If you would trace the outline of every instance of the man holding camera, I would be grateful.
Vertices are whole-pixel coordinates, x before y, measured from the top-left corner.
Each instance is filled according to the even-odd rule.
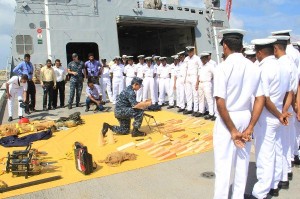
[[[29,54],[25,54],[24,57],[24,61],[23,61],[17,66],[13,69],[13,73],[16,73],[18,76],[27,75],[28,79],[27,83],[28,85],[28,90],[26,98],[26,102],[28,105],[29,101],[29,95],[30,97],[30,103],[29,108],[30,106],[31,111],[35,111],[36,94],[36,90],[34,82],[32,80],[33,76],[34,68],[31,62],[30,61],[30,56]],[[30,114],[29,110],[27,107],[25,110],[25,113]]]
[[[9,117],[8,121],[10,122],[14,119],[12,118],[13,114],[13,102],[16,97],[18,100],[18,115],[20,120],[23,116],[22,115],[22,110],[21,106],[20,106],[24,99],[25,102],[27,98],[27,92],[28,84],[27,86],[28,76],[26,75],[22,75],[21,77],[19,76],[13,76],[6,84],[6,93],[8,100],[8,109]]]
[[[99,86],[99,78],[101,74],[102,67],[99,61],[97,60],[95,60],[93,52],[88,54],[88,59],[90,59],[86,62],[85,63],[85,67],[87,72],[88,78],[89,79],[95,84],[98,84]]]

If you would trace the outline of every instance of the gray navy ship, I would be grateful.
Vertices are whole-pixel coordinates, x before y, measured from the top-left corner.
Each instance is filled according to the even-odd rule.
[[[17,0],[16,13],[16,17],[12,39],[12,54],[11,70],[22,60],[25,53],[30,54],[32,62],[36,66],[45,63],[46,59],[60,59],[65,66],[71,59],[72,53],[76,52],[81,60],[86,61],[90,52],[94,53],[96,59],[103,58],[110,60],[117,55],[123,55],[123,54],[136,56],[140,54],[151,55],[155,54],[169,57],[185,49],[185,46],[194,45],[198,53],[205,51],[212,51],[212,55],[216,60],[220,60],[220,50],[218,33],[221,29],[228,28],[229,24],[227,18],[226,11],[220,8],[220,1],[214,0],[212,1],[206,0],[204,8],[189,7],[181,6],[179,0],[171,0],[164,4],[159,0],[147,0],[143,1],[129,0]]]

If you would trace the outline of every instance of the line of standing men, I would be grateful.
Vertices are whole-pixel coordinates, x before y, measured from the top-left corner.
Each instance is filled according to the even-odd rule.
[[[300,53],[290,45],[290,31],[283,31],[273,32],[270,38],[253,40],[252,43],[255,47],[257,62],[251,61],[243,56],[242,52],[243,46],[243,38],[245,31],[237,29],[228,29],[221,31],[224,37],[221,41],[225,57],[225,61],[218,65],[215,72],[214,91],[214,96],[216,100],[218,116],[214,128],[214,148],[215,170],[216,175],[214,199],[228,199],[231,175],[234,172],[231,198],[238,199],[242,198],[259,199],[267,198],[267,194],[278,197],[280,189],[289,189],[289,182],[293,179],[292,164],[300,166],[298,150],[299,146],[299,130],[300,112],[297,108],[300,104],[299,90],[300,86],[299,80],[300,72]],[[245,190],[247,179],[252,135],[254,139],[256,162],[256,172],[258,180],[254,186],[251,195],[245,194]]]

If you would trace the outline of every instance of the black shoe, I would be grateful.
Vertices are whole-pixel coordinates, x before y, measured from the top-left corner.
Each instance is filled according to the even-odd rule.
[[[111,126],[107,123],[103,123],[102,132],[103,137],[105,137],[106,133],[107,133],[108,129],[111,129]]]
[[[293,174],[294,173],[290,172],[288,174],[288,180],[292,181],[293,179]]]
[[[271,189],[268,194],[272,196],[277,197],[279,196],[279,189],[278,188],[276,189]]]
[[[28,111],[28,110],[24,112],[28,115],[32,114]]]
[[[183,111],[184,116],[185,115],[192,114],[194,112],[192,111],[184,110],[186,111]]]
[[[19,116],[19,119],[22,119],[23,117],[24,116]]]
[[[76,103],[76,107],[81,107],[83,106],[79,103]]]
[[[133,129],[131,135],[132,133],[132,137],[141,137],[146,136],[146,133],[140,131],[136,128]]]
[[[88,112],[89,110],[89,108],[87,108],[86,107],[85,112]]]
[[[203,113],[198,112],[193,116],[198,117],[202,117],[203,115]]]
[[[211,115],[205,115],[204,118],[205,120],[209,120],[213,118],[215,116]]]
[[[69,104],[68,107],[68,109],[72,109],[72,104]]]
[[[184,109],[179,108],[177,112],[184,112]]]
[[[215,121],[216,119],[216,117],[214,115],[211,119],[211,121]]]
[[[289,189],[289,181],[280,181],[278,184],[278,189]]]
[[[57,109],[58,108],[53,106],[53,110]]]
[[[10,117],[8,118],[8,122],[10,122],[14,120],[12,119],[14,118]]]
[[[167,109],[173,109],[175,107],[173,106],[168,106]]]
[[[298,155],[295,155],[294,158],[294,166],[298,168],[300,167],[300,160]]]
[[[64,105],[61,105],[60,108],[64,108]]]
[[[48,110],[55,110],[51,107],[48,107]]]
[[[209,113],[208,111],[207,111],[206,110],[204,114],[205,116],[210,114]]]

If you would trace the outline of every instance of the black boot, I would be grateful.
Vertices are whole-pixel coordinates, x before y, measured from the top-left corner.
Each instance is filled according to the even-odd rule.
[[[136,128],[134,127],[132,131],[132,137],[139,137],[146,136],[146,133],[140,131]]]
[[[110,129],[111,129],[111,125],[110,125],[107,123],[103,123],[102,133],[104,138],[107,132],[109,128]]]
[[[276,189],[271,189],[268,194],[272,196],[277,197],[279,196],[279,189],[278,188]]]
[[[8,118],[8,122],[10,122],[14,120],[12,119],[14,118],[10,117]]]
[[[294,166],[298,168],[300,167],[300,160],[298,155],[295,155],[294,158]]]
[[[288,174],[288,180],[291,180],[289,181],[293,180],[293,174],[294,173],[290,172]]]
[[[278,184],[278,188],[281,189],[289,189],[289,181],[280,181]]]

